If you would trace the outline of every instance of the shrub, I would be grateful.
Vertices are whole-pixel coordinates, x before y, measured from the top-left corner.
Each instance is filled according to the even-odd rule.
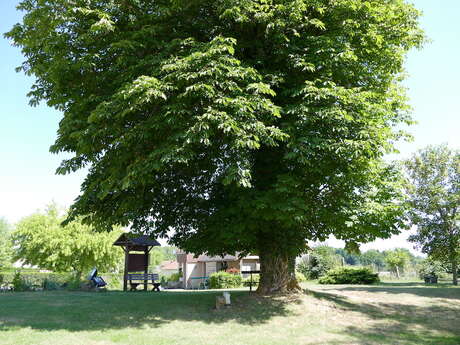
[[[101,275],[104,280],[107,284],[106,288],[112,290],[122,290],[123,288],[123,276],[125,275],[118,273],[102,273]]]
[[[18,272],[15,272],[13,279],[12,278],[13,291],[18,292],[28,291],[31,289],[30,285],[21,275],[20,271],[16,271]]]
[[[295,272],[296,279],[299,283],[304,282],[307,280],[304,274],[300,272]]]
[[[252,285],[253,287],[258,285],[260,280],[260,278],[259,274],[253,274],[252,277]],[[251,278],[250,276],[243,280],[243,286],[247,286],[248,287],[250,286]]]
[[[182,274],[178,272],[179,273],[174,273],[167,277],[167,281],[170,282],[175,282],[179,281],[182,276]]]
[[[242,286],[243,279],[241,275],[237,274],[233,274],[223,271],[211,274],[209,280],[209,284],[211,289],[218,289],[237,288]]]
[[[319,279],[319,283],[322,284],[372,284],[380,281],[377,273],[373,273],[371,269],[363,267],[354,268],[350,267],[343,267],[328,271],[326,275]]]
[[[45,278],[43,282],[43,289],[46,290],[58,290],[62,288],[61,284],[54,280],[47,278]]]
[[[303,274],[307,279],[317,279],[322,276],[328,271],[341,265],[341,257],[335,254],[334,248],[326,246],[319,246],[312,249],[309,255],[304,256],[301,260],[297,266],[297,270]]]
[[[446,271],[440,262],[428,258],[421,262],[418,268],[418,274],[421,280],[425,279],[425,277],[438,277],[445,273]]]

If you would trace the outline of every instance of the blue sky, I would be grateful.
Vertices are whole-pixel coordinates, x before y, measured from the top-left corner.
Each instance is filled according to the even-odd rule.
[[[61,114],[45,105],[33,108],[28,105],[27,93],[33,80],[13,70],[23,61],[19,50],[11,46],[9,42],[1,36],[0,41],[0,74],[2,81],[0,92],[0,215],[12,223],[53,201],[67,207],[78,194],[80,184],[84,177],[84,173],[62,176],[55,176],[54,172],[63,156],[59,156],[49,153],[49,146],[54,142]],[[427,145],[445,143],[454,148],[460,148],[460,111],[458,106],[460,73],[460,25],[458,25],[458,13],[460,13],[460,0],[414,0],[413,3],[424,12],[421,23],[431,41],[422,50],[410,52],[406,66],[409,77],[405,83],[414,112],[414,119],[419,123],[409,129],[416,139],[412,142],[400,144],[401,158]],[[0,32],[4,33],[22,18],[15,8],[17,0],[0,0]],[[387,248],[397,246],[412,247],[405,240],[407,233],[390,239],[366,245],[366,247]]]

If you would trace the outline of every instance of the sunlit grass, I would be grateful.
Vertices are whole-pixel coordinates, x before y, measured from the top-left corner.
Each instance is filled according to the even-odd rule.
[[[251,295],[246,291],[232,291],[233,306],[222,310],[213,310],[215,296],[222,292],[213,291],[145,293],[141,292],[128,293],[118,292],[95,293],[67,292],[0,293],[0,344],[17,345],[23,344],[64,345],[160,344],[175,345],[211,344],[215,345],[328,344],[332,345],[349,344],[460,345],[460,332],[457,321],[460,310],[460,289],[450,286],[434,287],[415,282],[394,283],[383,283],[373,286],[323,286],[311,283],[305,285],[306,291],[300,295],[262,298]]]

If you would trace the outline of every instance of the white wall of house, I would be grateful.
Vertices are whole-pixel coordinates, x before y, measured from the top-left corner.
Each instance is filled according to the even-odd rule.
[[[216,262],[206,262],[205,268],[206,272],[205,276],[208,277],[213,273],[215,273],[217,270],[216,266]]]
[[[202,280],[198,279],[190,279],[192,278],[203,277],[205,272],[204,271],[204,263],[200,262],[198,263],[187,263],[186,276],[186,288],[198,288]]]

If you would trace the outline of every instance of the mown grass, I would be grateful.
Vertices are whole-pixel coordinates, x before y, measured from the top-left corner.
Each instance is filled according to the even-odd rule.
[[[222,293],[216,291],[143,293],[106,292],[102,293],[67,292],[0,293],[0,345],[39,345],[111,345],[115,344],[156,345],[223,344],[227,345],[316,344],[343,345],[348,344],[391,345],[395,344],[408,345],[460,345],[460,329],[458,325],[460,306],[460,289],[447,285],[437,287],[405,282],[401,283],[384,283],[373,286],[324,286],[312,284],[305,285],[304,293],[294,296],[258,297],[242,290],[232,292],[233,306],[219,311],[213,310],[215,296]]]

